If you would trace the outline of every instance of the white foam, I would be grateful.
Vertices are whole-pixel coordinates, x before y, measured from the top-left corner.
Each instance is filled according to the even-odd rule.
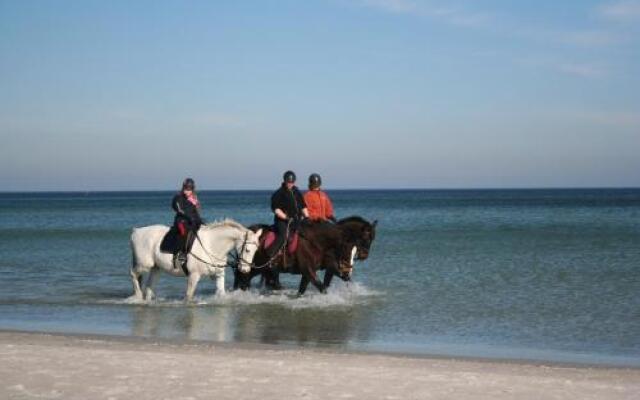
[[[223,296],[215,296],[211,298],[211,304],[222,305],[239,305],[272,304],[294,309],[305,308],[318,308],[342,306],[351,306],[368,302],[374,296],[380,295],[380,293],[369,289],[358,283],[354,283],[344,284],[340,283],[331,287],[325,295],[318,292],[311,286],[305,295],[298,297],[296,289],[290,289],[277,292],[261,292],[256,290],[246,291],[236,291],[228,293]]]
[[[280,306],[293,309],[310,308],[343,307],[348,307],[369,302],[374,297],[382,295],[382,293],[368,288],[360,283],[351,282],[347,284],[339,282],[328,289],[327,294],[321,294],[313,287],[309,287],[306,294],[298,297],[296,289],[288,289],[280,291],[263,291],[256,289],[245,291],[236,290],[220,295],[215,295],[206,297],[196,296],[193,302],[187,306],[226,306],[230,307],[263,304]],[[124,299],[118,299],[100,300],[101,304],[140,305],[166,307],[183,307],[187,305],[183,299],[170,299],[159,297],[153,300],[142,300],[132,297]]]

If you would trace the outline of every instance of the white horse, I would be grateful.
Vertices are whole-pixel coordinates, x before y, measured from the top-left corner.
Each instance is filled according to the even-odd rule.
[[[225,294],[224,280],[227,257],[235,249],[239,263],[238,267],[244,274],[250,271],[252,261],[259,244],[258,240],[262,231],[255,233],[233,220],[227,219],[220,222],[202,225],[187,259],[186,267],[189,273],[186,294],[186,300],[191,302],[198,282],[201,276],[215,276],[217,294]],[[153,225],[133,229],[130,240],[132,251],[132,266],[130,272],[134,290],[134,297],[140,300],[145,299],[149,300],[155,297],[154,289],[160,269],[174,276],[186,276],[182,268],[174,268],[173,255],[161,252],[160,247],[161,242],[170,228],[163,225]],[[144,295],[141,286],[143,273],[149,273]]]

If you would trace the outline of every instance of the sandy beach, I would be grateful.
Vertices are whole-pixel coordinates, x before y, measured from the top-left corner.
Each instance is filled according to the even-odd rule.
[[[297,398],[316,399],[563,399],[637,399],[640,392],[640,369],[632,369],[454,359],[422,358],[377,354],[354,353],[246,344],[226,344],[101,336],[87,336],[10,332],[0,332],[0,398],[11,399],[269,399]]]

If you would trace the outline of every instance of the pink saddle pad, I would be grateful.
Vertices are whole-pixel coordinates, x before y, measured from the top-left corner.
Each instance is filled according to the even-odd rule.
[[[299,236],[297,232],[296,232],[289,236],[289,242],[287,248],[289,254],[295,253],[299,240]],[[269,231],[266,235],[263,244],[263,249],[268,249],[274,243],[276,239],[276,235],[274,231]]]

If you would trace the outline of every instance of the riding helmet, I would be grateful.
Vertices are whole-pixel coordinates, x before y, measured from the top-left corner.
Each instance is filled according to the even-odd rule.
[[[193,179],[191,178],[186,178],[184,181],[182,186],[183,190],[195,190],[195,183]]]
[[[294,172],[290,170],[288,171],[286,171],[283,176],[283,181],[286,183],[294,183],[296,180],[296,176]]]
[[[322,184],[322,180],[320,175],[316,173],[314,173],[309,176],[309,187],[312,188],[317,188],[321,186]]]

